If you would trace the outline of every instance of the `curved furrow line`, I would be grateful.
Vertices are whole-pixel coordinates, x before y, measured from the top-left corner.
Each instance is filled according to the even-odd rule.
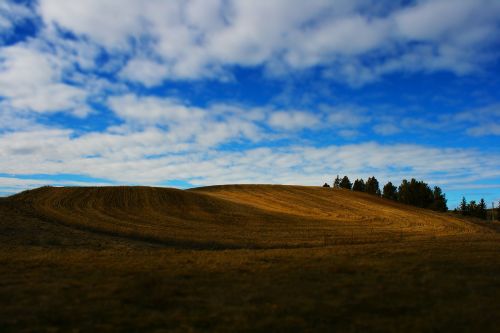
[[[38,215],[68,225],[96,232],[165,244],[184,246],[218,248],[277,248],[322,246],[332,243],[352,243],[396,241],[404,238],[413,239],[482,233],[485,229],[450,216],[402,205],[365,194],[309,187],[285,186],[242,185],[202,188],[186,191],[164,188],[138,187],[62,188],[44,188],[25,192],[10,199],[29,204]]]

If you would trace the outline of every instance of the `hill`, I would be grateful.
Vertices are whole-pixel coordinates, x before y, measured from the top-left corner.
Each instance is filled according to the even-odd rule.
[[[58,223],[65,226],[93,232],[180,247],[205,248],[277,248],[322,246],[326,243],[358,243],[392,241],[403,238],[407,240],[432,237],[473,234],[488,232],[482,228],[454,217],[404,205],[362,193],[316,187],[268,185],[229,185],[200,188],[187,191],[168,188],[138,187],[46,187],[24,192],[9,198],[10,202],[31,212],[33,216]]]
[[[225,332],[372,331],[380,332],[465,331],[496,332],[500,316],[500,291],[498,280],[500,273],[500,239],[498,231],[482,222],[473,223],[451,215],[410,207],[362,193],[315,187],[258,185],[225,185],[184,190],[146,187],[43,187],[0,200],[0,326],[2,332],[95,331],[151,332],[156,331],[188,332],[209,331]]]

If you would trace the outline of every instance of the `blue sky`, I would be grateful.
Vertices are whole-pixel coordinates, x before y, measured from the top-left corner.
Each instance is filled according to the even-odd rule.
[[[104,0],[70,1],[57,0],[11,1],[0,1],[0,194],[5,195],[41,185],[99,185],[134,184],[185,187],[230,183],[267,183],[320,185],[340,174],[355,178],[375,175],[382,183],[414,177],[443,188],[453,208],[463,194],[469,199],[485,198],[489,202],[500,199],[500,2],[496,0],[377,1],[363,0],[289,0],[257,1],[215,0],[168,1]]]

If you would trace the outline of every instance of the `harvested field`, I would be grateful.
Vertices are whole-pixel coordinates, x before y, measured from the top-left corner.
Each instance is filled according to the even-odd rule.
[[[68,226],[90,231],[175,246],[203,248],[280,248],[324,246],[325,242],[342,243],[356,243],[398,241],[402,238],[409,240],[425,238],[487,233],[491,231],[451,216],[399,204],[362,193],[313,187],[258,185],[239,185],[201,188],[188,191],[166,188],[133,187],[71,188],[42,188],[17,195],[10,200],[31,210],[33,215]]]
[[[3,332],[58,331],[249,331],[418,331],[471,331],[494,332],[500,316],[500,241],[498,225],[487,225],[460,219],[454,216],[410,207],[361,193],[312,187],[257,185],[226,185],[186,190],[144,187],[61,188],[47,187],[25,192],[0,200],[0,326]]]

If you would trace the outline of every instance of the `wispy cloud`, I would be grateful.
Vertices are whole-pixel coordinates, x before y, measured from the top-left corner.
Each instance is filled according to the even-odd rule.
[[[460,125],[461,124],[467,127],[466,132],[472,136],[484,136],[489,135],[500,136],[500,104],[494,104],[484,107],[464,111],[449,117],[449,121],[454,122]]]
[[[169,180],[194,180],[198,184],[204,184],[244,182],[269,182],[317,184],[322,179],[336,173],[365,174],[375,172],[381,177],[394,179],[406,176],[421,176],[429,179],[435,173],[444,173],[437,178],[441,184],[465,177],[484,179],[500,176],[500,171],[495,166],[500,156],[483,156],[480,152],[466,149],[443,149],[414,145],[383,145],[375,143],[365,143],[319,148],[308,146],[269,147],[241,149],[237,152],[203,148],[205,143],[176,142],[173,146],[168,131],[149,128],[144,130],[120,133],[90,133],[73,138],[71,131],[51,130],[32,132],[17,132],[0,136],[0,168],[8,173],[27,174],[38,173],[43,174],[74,173],[121,182],[160,183]],[[33,136],[39,139],[33,142]]]

